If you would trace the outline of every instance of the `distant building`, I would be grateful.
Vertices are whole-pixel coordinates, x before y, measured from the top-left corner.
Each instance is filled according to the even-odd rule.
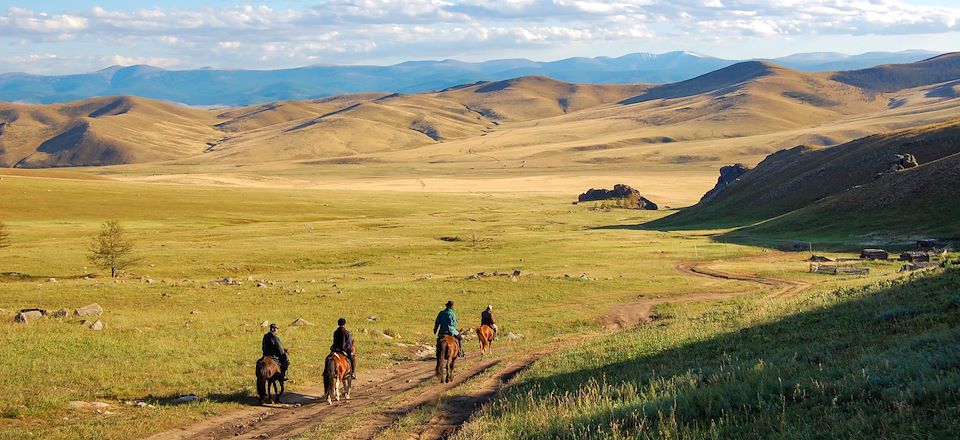
[[[860,258],[867,260],[886,260],[889,258],[889,254],[887,251],[880,249],[864,249],[861,253]]]
[[[908,251],[900,254],[900,261],[917,262],[930,262],[930,257],[927,252],[919,251]]]

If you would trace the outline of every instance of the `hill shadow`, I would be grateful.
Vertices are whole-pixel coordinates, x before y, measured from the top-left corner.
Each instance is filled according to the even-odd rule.
[[[821,296],[824,305],[771,322],[746,326],[717,336],[661,351],[639,346],[630,338],[640,329],[612,336],[603,342],[622,354],[611,357],[629,359],[603,364],[602,359],[565,361],[563,365],[598,365],[511,385],[506,394],[543,412],[557,411],[570,417],[538,417],[536,433],[522,433],[526,437],[569,437],[571,427],[587,427],[593,437],[640,431],[678,433],[670,438],[899,438],[951,438],[960,402],[960,272],[956,265],[940,274],[928,275],[872,291],[845,288]],[[743,312],[743,306],[705,311],[697,320],[716,322]],[[493,417],[513,415],[518,409],[511,405],[495,405]]]

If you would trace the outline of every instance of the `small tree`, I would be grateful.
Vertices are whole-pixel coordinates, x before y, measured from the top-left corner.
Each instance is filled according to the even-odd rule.
[[[103,224],[100,234],[91,242],[89,260],[95,266],[102,269],[110,269],[112,277],[117,277],[118,272],[131,266],[137,261],[132,255],[134,246],[132,241],[127,237],[123,228],[117,220],[109,220]]]
[[[10,237],[6,223],[0,222],[0,249],[8,247],[11,245]]]

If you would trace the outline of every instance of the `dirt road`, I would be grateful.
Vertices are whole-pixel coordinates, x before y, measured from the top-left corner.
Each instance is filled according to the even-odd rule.
[[[182,428],[154,435],[150,440],[185,439],[237,439],[292,438],[321,423],[355,413],[370,411],[340,438],[369,439],[386,429],[402,417],[427,404],[439,402],[440,397],[467,381],[488,372],[492,374],[465,390],[444,400],[431,420],[416,437],[423,439],[446,438],[456,432],[463,423],[516,375],[533,363],[565,346],[603,336],[610,333],[596,333],[571,340],[544,345],[541,350],[508,359],[495,356],[481,357],[475,352],[460,363],[454,382],[439,385],[434,377],[435,360],[413,361],[396,366],[364,373],[356,384],[351,400],[338,402],[331,406],[321,399],[322,387],[309,388],[286,394],[283,405],[247,408]],[[725,299],[752,293],[748,290],[739,292],[697,292],[685,295],[647,299],[619,306],[602,320],[603,327],[609,331],[620,331],[650,322],[653,309],[659,304]],[[807,283],[731,273],[710,269],[694,263],[679,263],[674,269],[690,275],[718,280],[739,280],[777,289],[770,297],[781,297],[795,294],[809,287]],[[421,391],[412,393],[388,405],[382,404],[393,398],[419,387]]]

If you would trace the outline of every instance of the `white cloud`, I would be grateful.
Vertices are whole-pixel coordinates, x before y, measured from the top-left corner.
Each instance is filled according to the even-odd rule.
[[[50,63],[76,59],[67,51],[84,44],[92,62],[115,54],[98,52],[124,46],[139,57],[153,57],[171,65],[199,66],[213,64],[224,67],[270,67],[268,60],[288,59],[290,64],[328,59],[334,62],[383,58],[431,58],[460,54],[549,49],[558,50],[571,45],[634,45],[683,38],[683,43],[693,50],[701,43],[758,39],[782,39],[836,35],[921,35],[960,31],[960,7],[937,7],[896,0],[499,0],[316,0],[312,6],[295,9],[274,8],[264,5],[183,8],[159,7],[120,11],[97,6],[85,11],[56,11],[49,13],[14,7],[0,13],[0,40],[25,47],[20,53],[49,53],[61,56]],[[249,65],[255,59],[264,59],[262,66]],[[57,41],[71,41],[70,49]]]

